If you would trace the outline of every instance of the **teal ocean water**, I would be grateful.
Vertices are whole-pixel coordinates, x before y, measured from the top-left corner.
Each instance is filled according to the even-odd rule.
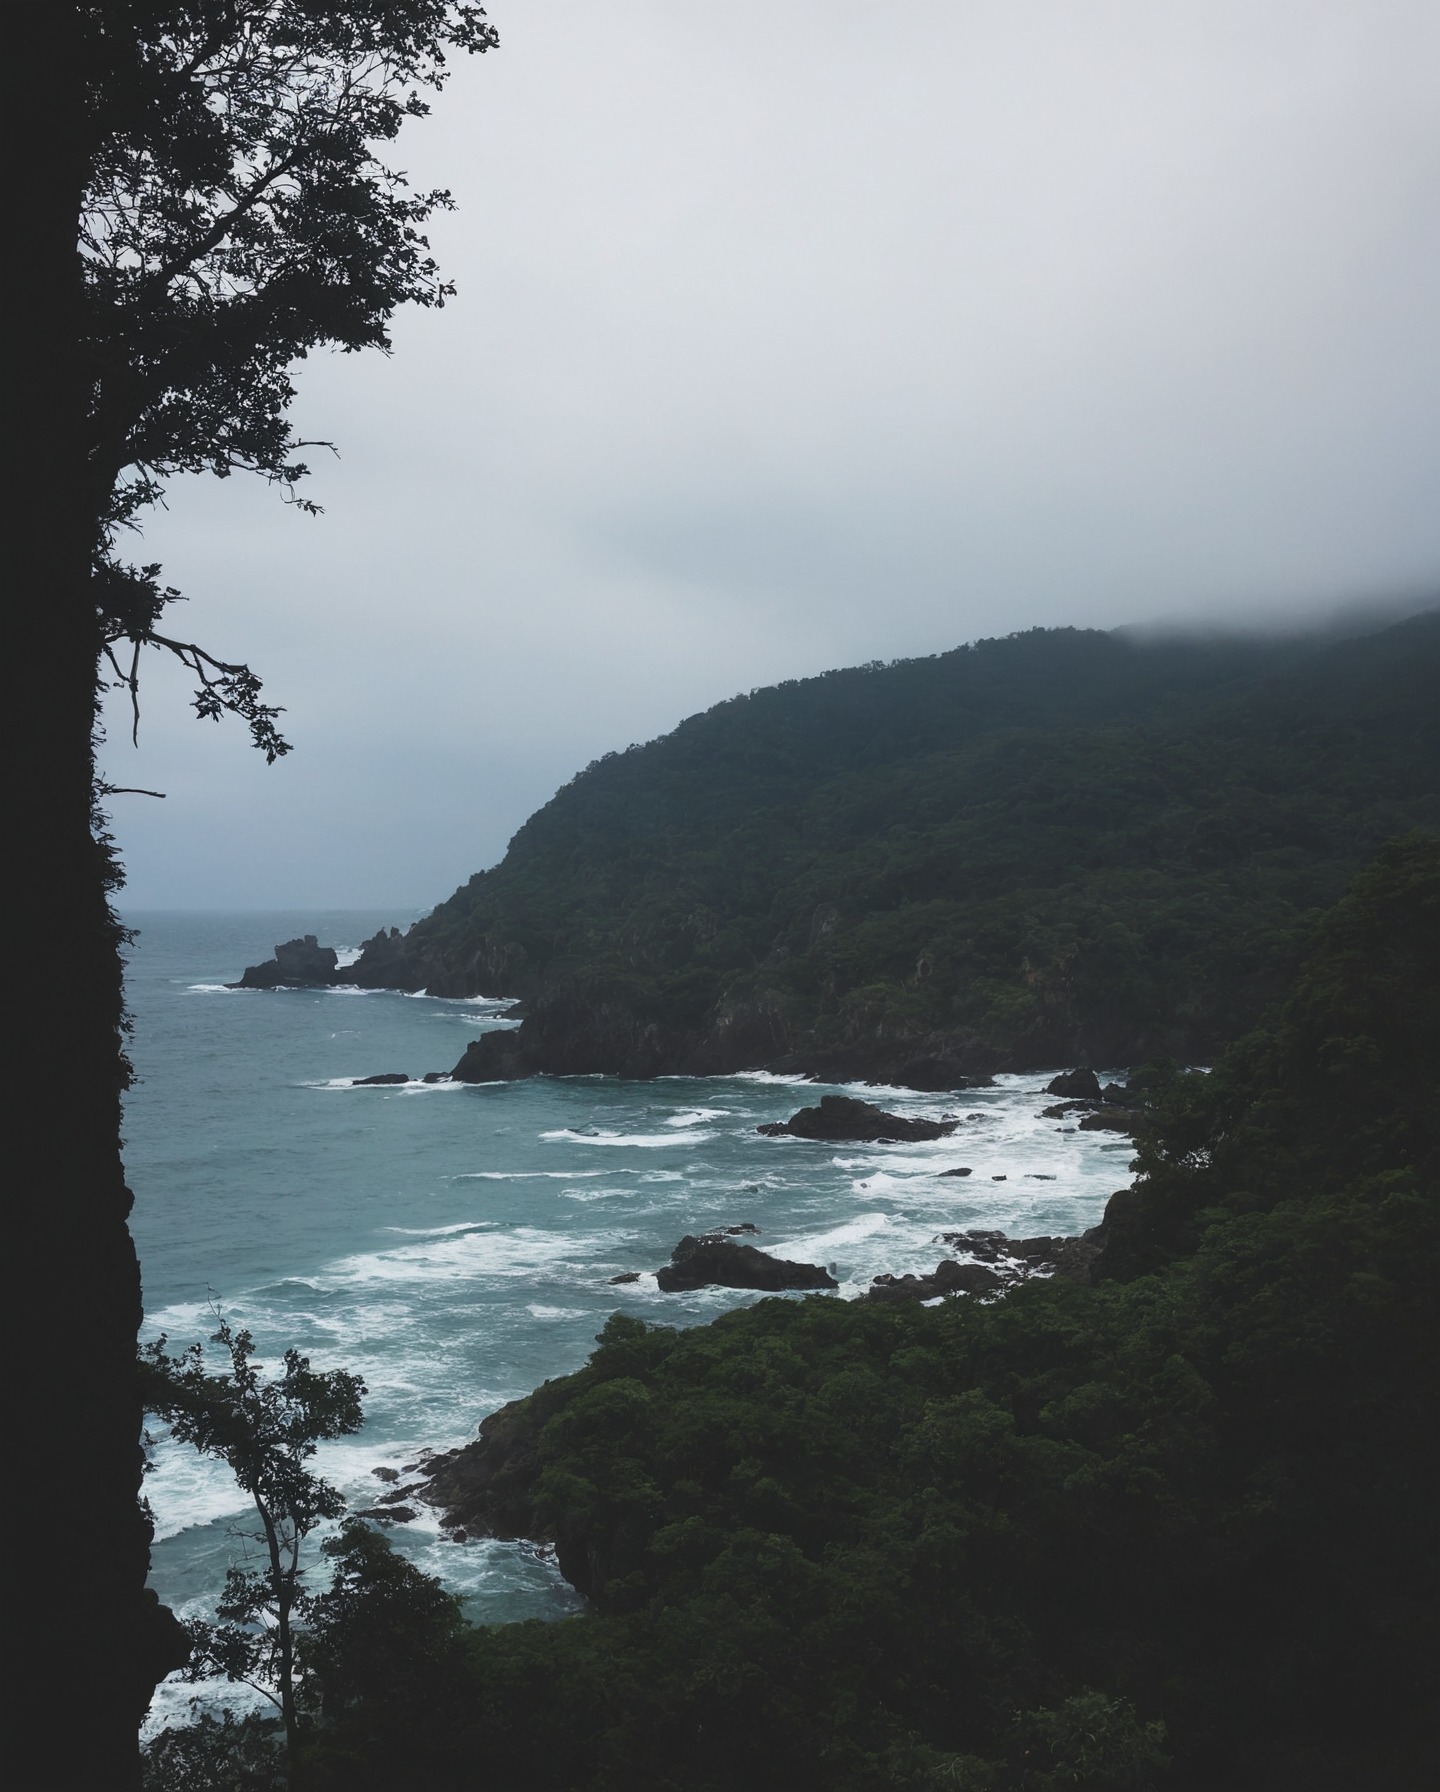
[[[371,1471],[466,1441],[494,1407],[582,1364],[605,1317],[617,1309],[663,1324],[690,1325],[760,1297],[727,1290],[664,1296],[652,1278],[682,1234],[751,1221],[763,1250],[831,1266],[842,1299],[858,1296],[877,1273],[933,1269],[940,1230],[991,1226],[1016,1234],[1076,1232],[1096,1222],[1108,1195],[1127,1180],[1128,1140],[1068,1131],[1039,1116],[1044,1075],[1002,1078],[998,1088],[946,1097],[848,1086],[903,1114],[961,1117],[953,1137],[927,1144],[836,1147],[757,1135],[755,1128],[817,1098],[817,1086],[763,1075],[633,1082],[586,1076],[471,1087],[418,1081],[455,1063],[468,1039],[505,1022],[503,996],[467,1002],[359,990],[240,992],[223,986],[298,933],[353,951],[368,934],[412,915],[353,912],[132,914],[128,978],[137,1082],[126,1103],[126,1152],[150,1337],[163,1330],[175,1346],[209,1335],[212,1300],[271,1357],[293,1344],[320,1366],[355,1369],[369,1384],[364,1431],[323,1450],[316,1464],[359,1509],[384,1489]],[[152,1584],[182,1615],[208,1611],[238,1550],[245,1506],[225,1471],[161,1437],[146,1488],[158,1522]],[[578,1603],[543,1552],[514,1542],[450,1543],[425,1519],[390,1530],[397,1546],[461,1595],[473,1619],[562,1616]],[[357,1089],[351,1079],[400,1070],[416,1081]],[[963,1163],[971,1178],[940,1180],[939,1171]],[[643,1271],[639,1283],[612,1287],[610,1276]]]

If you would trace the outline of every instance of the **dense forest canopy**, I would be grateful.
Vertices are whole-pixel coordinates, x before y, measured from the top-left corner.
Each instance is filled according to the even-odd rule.
[[[520,995],[530,999],[536,1068],[726,1070],[796,1054],[862,1072],[927,1040],[980,1070],[1082,1060],[1118,1064],[1164,1054],[1201,1062],[1250,1023],[1283,985],[1315,920],[1382,840],[1413,826],[1440,827],[1440,614],[1433,612],[1359,638],[1154,640],[1075,629],[1036,630],[926,659],[850,669],[753,692],[690,719],[664,738],[593,763],[520,828],[502,864],[473,878],[396,946],[378,941],[357,974],[439,991]],[[546,1060],[555,1009],[626,1009],[636,1024],[590,1044],[591,1060]],[[649,1058],[634,1046],[638,1024],[656,1042]]]
[[[813,1786],[840,1792],[1062,1792],[1349,1792],[1360,1786],[1415,1792],[1433,1782],[1436,1193],[1440,1159],[1440,841],[1414,834],[1388,845],[1324,922],[1286,999],[1206,1073],[1171,1073],[1139,1149],[1138,1181],[1110,1202],[1092,1282],[1030,1279],[990,1302],[957,1295],[932,1305],[772,1299],[683,1332],[616,1314],[589,1363],[487,1421],[491,1453],[466,1522],[556,1542],[566,1571],[592,1600],[583,1616],[467,1631],[438,1591],[356,1534],[336,1548],[376,1572],[344,1574],[309,1646],[319,1711],[298,1783],[359,1791],[421,1781],[438,1789],[682,1792]]]

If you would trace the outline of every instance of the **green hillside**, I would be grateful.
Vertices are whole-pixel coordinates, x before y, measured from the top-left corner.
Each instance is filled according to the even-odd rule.
[[[1440,826],[1440,612],[1355,639],[1150,641],[1078,629],[1036,630],[929,658],[856,668],[753,692],[685,721],[667,737],[594,762],[521,827],[500,866],[476,875],[407,936],[373,941],[355,974],[358,981],[527,998],[522,1034],[486,1045],[474,1073],[719,1071],[764,1064],[916,1080],[1068,1061],[1122,1063],[1163,1055],[1202,1060],[1245,1028],[1282,986],[1317,918],[1387,837]]]
[[[1206,1074],[1173,1075],[1140,1148],[1140,1180],[1109,1204],[1094,1283],[1031,1279],[991,1303],[956,1296],[936,1305],[774,1299],[683,1331],[612,1316],[588,1365],[503,1410],[478,1444],[468,1525],[556,1541],[563,1569],[591,1601],[583,1616],[464,1632],[409,1567],[337,1604],[313,1648],[324,1714],[302,1784],[348,1790],[400,1785],[556,1792],[781,1792],[800,1785],[835,1792],[1355,1792],[1414,1792],[1433,1783],[1436,1176],[1440,1158],[1440,843],[1418,836],[1389,845],[1325,921],[1286,1002]]]

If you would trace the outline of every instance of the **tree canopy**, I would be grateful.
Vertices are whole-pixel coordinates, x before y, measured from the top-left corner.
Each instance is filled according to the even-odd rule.
[[[465,0],[193,0],[183,5],[124,0],[88,10],[89,152],[79,238],[83,291],[81,352],[87,369],[86,458],[96,522],[96,591],[104,640],[114,675],[136,695],[139,651],[147,643],[176,653],[200,680],[195,704],[202,717],[232,710],[248,719],[256,744],[272,759],[287,749],[252,673],[158,630],[162,612],[181,594],[160,584],[158,565],[133,566],[120,556],[122,537],[176,473],[257,473],[305,508],[315,508],[294,491],[308,470],[289,417],[295,364],[319,346],[388,349],[390,316],[401,305],[439,306],[453,292],[431,255],[422,227],[434,211],[454,203],[446,190],[415,192],[383,155],[406,122],[427,115],[426,93],[444,85],[448,54],[485,52],[499,41],[482,8]]]

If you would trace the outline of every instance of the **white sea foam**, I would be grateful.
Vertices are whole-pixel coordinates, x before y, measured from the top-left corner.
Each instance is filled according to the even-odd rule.
[[[583,1271],[600,1241],[590,1236],[581,1241],[572,1234],[546,1232],[535,1228],[521,1227],[508,1231],[472,1229],[456,1235],[379,1252],[356,1254],[329,1266],[324,1279],[336,1287],[405,1283],[421,1284],[491,1278],[518,1279],[568,1266]]]
[[[628,1134],[609,1132],[582,1132],[567,1127],[542,1132],[538,1137],[547,1142],[577,1143],[593,1146],[651,1149],[689,1145],[716,1137],[714,1132],[687,1130],[681,1132],[650,1134]]]
[[[670,1117],[664,1122],[667,1126],[675,1128],[690,1128],[714,1119],[723,1118],[734,1111],[723,1108],[697,1108]]]
[[[429,1228],[407,1227],[393,1225],[382,1227],[384,1231],[416,1237],[440,1237],[464,1234],[469,1232],[493,1229],[497,1223],[493,1221],[469,1221]]]
[[[615,1170],[536,1171],[490,1171],[457,1173],[452,1179],[457,1181],[474,1180],[513,1181],[538,1180],[576,1180],[613,1175],[639,1175],[638,1171],[619,1169]]]

